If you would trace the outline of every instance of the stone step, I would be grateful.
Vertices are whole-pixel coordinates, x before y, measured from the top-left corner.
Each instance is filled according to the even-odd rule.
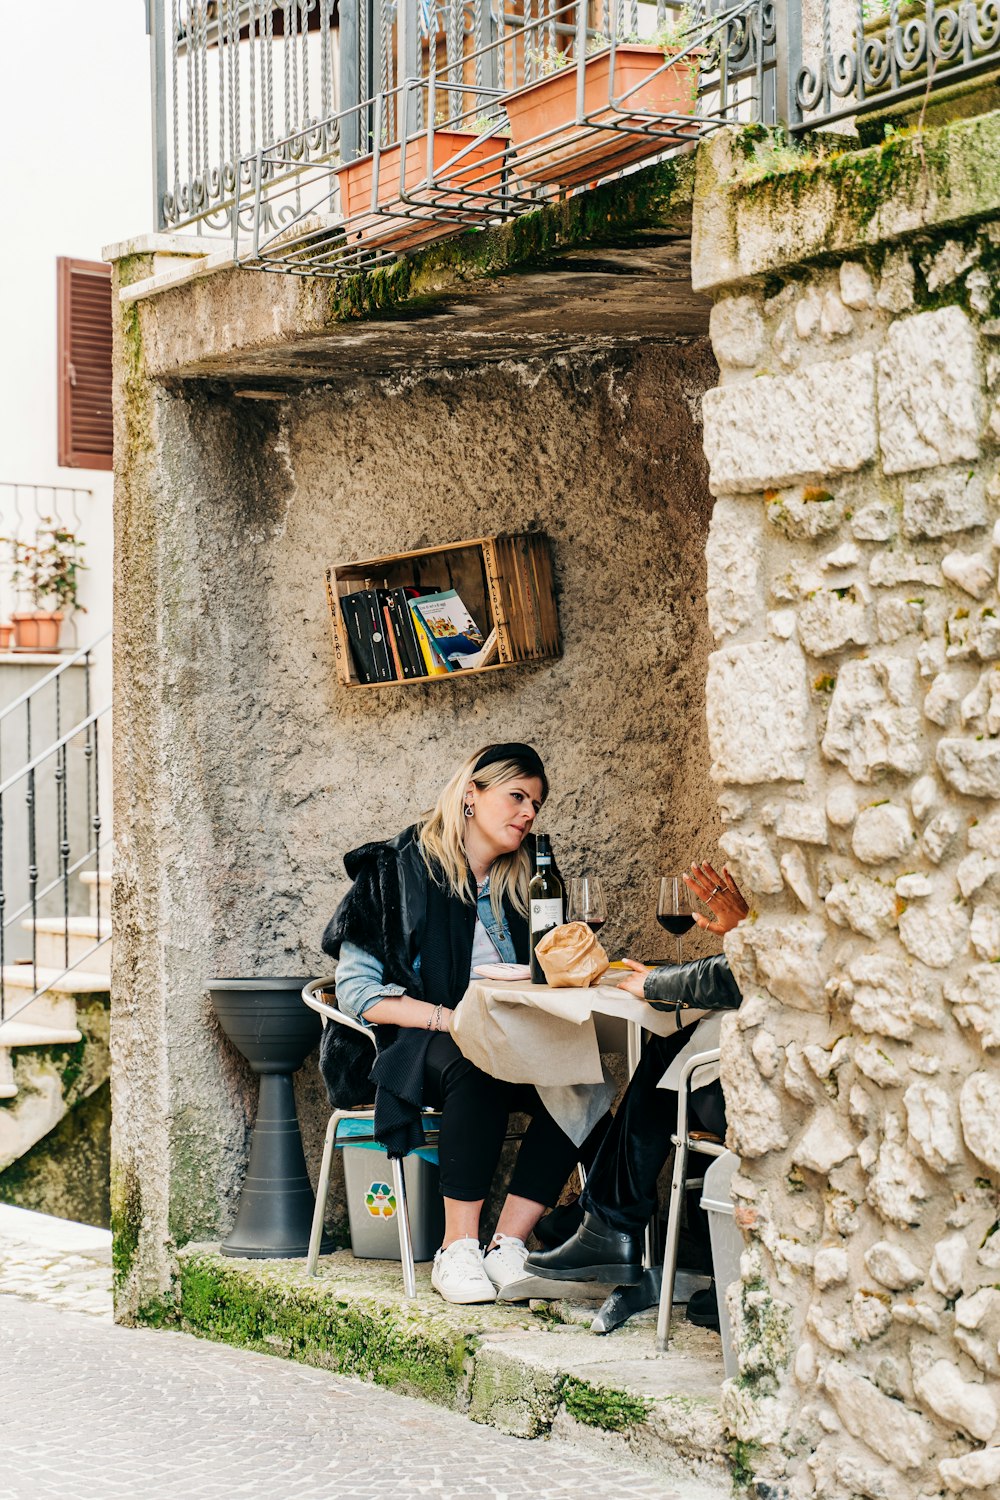
[[[36,989],[64,995],[109,993],[110,985],[108,974],[90,968],[72,970],[63,976],[63,964],[56,968],[38,967],[34,969],[30,963],[19,963],[4,966],[2,970],[5,991],[18,991],[19,995],[15,1003],[19,1003]]]
[[[97,914],[97,900],[98,886],[100,890],[100,908],[102,921],[110,916],[110,909],[112,874],[111,869],[102,869],[99,875],[93,871],[86,871],[79,876],[80,881],[89,889],[90,903],[90,915],[95,918]]]
[[[31,992],[22,988],[5,986],[4,1003],[4,1015],[11,1021],[15,1020],[35,1026],[62,1031],[75,1029],[77,1018],[75,995],[60,994],[50,990],[35,999],[27,999]]]
[[[308,1278],[303,1261],[238,1260],[220,1255],[216,1246],[189,1244],[179,1252],[180,1290],[178,1321],[186,1331],[236,1344],[262,1339],[268,1351],[376,1380],[411,1395],[422,1396],[521,1439],[550,1436],[572,1442],[585,1466],[588,1455],[654,1470],[662,1480],[665,1500],[734,1500],[734,1480],[720,1406],[723,1365],[719,1336],[686,1323],[679,1307],[674,1316],[670,1350],[655,1354],[655,1308],[640,1314],[610,1335],[596,1336],[589,1328],[602,1294],[585,1306],[565,1302],[463,1307],[446,1304],[430,1289],[428,1265],[417,1266],[418,1302],[404,1300],[399,1263],[356,1259],[346,1250],[321,1257],[317,1278]],[[379,1328],[378,1350],[366,1340],[365,1327]],[[386,1346],[394,1352],[388,1365],[379,1359]],[[311,1329],[308,1345],[300,1338],[303,1325]]]
[[[38,1025],[16,1018],[0,1023],[0,1049],[23,1048],[35,1048],[45,1046],[75,1044],[81,1040],[81,1032],[75,1026],[58,1028]]]
[[[18,1093],[17,1085],[14,1079],[13,1067],[11,1054],[8,1048],[0,1047],[0,1099],[8,1099],[13,1097]]]
[[[111,942],[93,951],[99,939],[111,939],[111,922],[102,917],[100,924],[94,916],[68,917],[26,918],[20,925],[27,932],[35,931],[37,964],[41,967],[53,969],[59,972],[71,965],[81,963],[92,973],[110,976]]]

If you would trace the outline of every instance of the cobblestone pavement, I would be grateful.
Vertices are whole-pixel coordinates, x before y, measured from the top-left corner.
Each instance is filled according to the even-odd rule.
[[[566,1445],[509,1438],[431,1405],[277,1358],[233,1349],[172,1332],[118,1327],[109,1321],[11,1297],[0,1298],[0,1401],[4,1430],[0,1500],[109,1500],[118,1495],[149,1500],[214,1500],[249,1494],[274,1500],[373,1500],[379,1497],[514,1500],[572,1496],[577,1500],[683,1500],[663,1479],[583,1457]]]
[[[111,1242],[109,1232],[0,1204],[0,1292],[36,1300],[61,1309],[99,1315],[109,1319],[112,1314]],[[5,1305],[0,1301],[0,1319]]]

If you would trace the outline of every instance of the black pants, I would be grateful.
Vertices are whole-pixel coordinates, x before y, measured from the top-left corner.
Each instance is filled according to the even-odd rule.
[[[580,1199],[583,1207],[620,1232],[640,1234],[657,1208],[657,1179],[671,1149],[670,1137],[676,1130],[678,1099],[676,1091],[656,1088],[670,1062],[691,1036],[690,1029],[665,1037],[648,1035],[638,1067],[589,1170],[586,1188]],[[719,1081],[690,1093],[689,1127],[724,1136],[726,1127],[724,1095]]]
[[[487,1197],[498,1164],[511,1112],[529,1114],[532,1120],[521,1142],[509,1192],[547,1206],[553,1206],[577,1161],[592,1157],[596,1138],[608,1127],[605,1116],[584,1145],[577,1148],[544,1107],[534,1086],[507,1083],[488,1076],[463,1057],[451,1035],[443,1033],[434,1035],[428,1049],[425,1068],[424,1104],[442,1110],[438,1145],[441,1195],[458,1200],[475,1202]]]

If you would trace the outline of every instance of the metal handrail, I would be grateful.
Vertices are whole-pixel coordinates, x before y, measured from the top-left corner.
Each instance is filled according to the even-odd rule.
[[[17,740],[16,712],[23,715],[25,761],[0,780],[0,1024],[11,1019],[91,959],[110,940],[101,913],[101,862],[111,840],[102,836],[100,725],[112,712],[108,702],[93,710],[91,693],[95,654],[110,634],[109,630],[87,647],[74,652],[0,712],[0,726],[8,725],[4,738]],[[82,893],[75,900],[69,882],[88,869],[98,878],[88,925],[73,927],[70,916],[81,912]],[[67,689],[64,674],[72,667],[82,667],[82,677],[70,677]],[[30,993],[23,995],[21,974],[29,969]],[[48,742],[36,750],[43,722]],[[47,932],[41,923],[53,919],[60,924]],[[20,995],[15,1004],[9,996],[12,986]],[[40,963],[41,947],[51,950]],[[20,928],[30,932],[30,947]],[[63,730],[66,716],[75,722]],[[71,955],[71,945],[85,950]]]
[[[81,856],[66,870],[66,877],[71,876],[84,869],[93,857],[112,848],[113,840],[109,837]],[[36,903],[52,893],[62,882],[64,877],[61,873],[43,887],[35,892]],[[31,909],[33,904],[29,897],[21,906],[4,919],[5,925],[11,926]]]
[[[91,646],[79,650],[74,653],[0,711],[0,725],[15,710],[23,706],[26,702],[63,673],[66,669],[91,656],[95,649],[111,637],[112,632],[110,628],[93,642]]]
[[[0,784],[0,798],[28,774],[36,770],[57,751],[68,745],[73,738],[110,711],[112,704],[108,703],[98,710],[92,712],[74,726],[6,780]]]

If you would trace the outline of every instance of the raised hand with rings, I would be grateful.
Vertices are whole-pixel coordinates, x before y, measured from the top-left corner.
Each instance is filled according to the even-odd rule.
[[[689,889],[711,912],[711,920],[698,912],[693,913],[695,923],[703,929],[720,936],[735,928],[748,912],[749,908],[727,866],[723,866],[721,876],[709,862],[691,865],[691,873],[682,876]]]

